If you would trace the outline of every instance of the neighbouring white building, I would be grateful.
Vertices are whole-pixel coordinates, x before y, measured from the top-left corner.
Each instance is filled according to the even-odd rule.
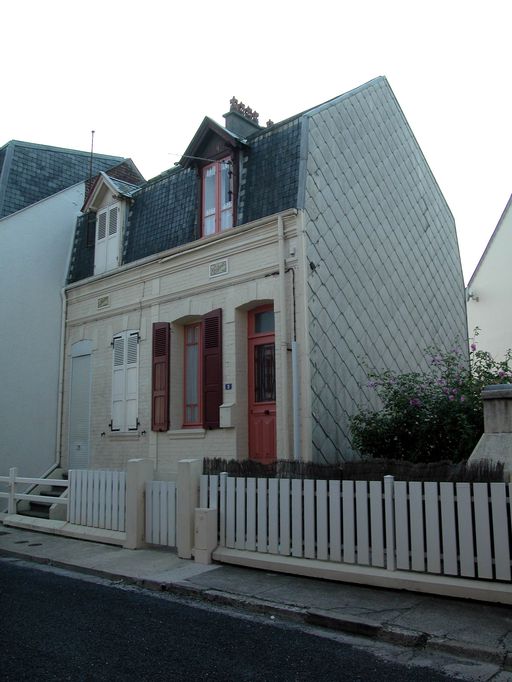
[[[22,476],[40,476],[57,461],[58,389],[61,339],[63,332],[61,313],[62,307],[62,289],[65,281],[73,239],[73,231],[70,227],[80,210],[83,198],[85,183],[81,182],[72,186],[0,220],[0,252],[1,256],[0,279],[0,318],[3,324],[0,339],[1,376],[0,411],[4,425],[0,442],[0,469],[5,476],[9,466],[17,466]]]
[[[467,310],[468,326],[470,337],[475,329],[479,328],[478,347],[489,352],[496,359],[502,359],[507,350],[512,348],[512,318],[510,314],[510,301],[512,297],[512,277],[507,276],[510,266],[510,255],[512,251],[512,196],[511,196],[475,270],[467,286]]]
[[[178,166],[143,184],[120,184],[100,173],[85,202],[83,215],[78,220],[68,281],[61,453],[63,467],[123,468],[131,457],[151,457],[160,477],[174,477],[179,458],[215,456],[270,461],[278,457],[323,461],[352,456],[349,420],[359,406],[370,404],[362,358],[377,369],[412,370],[425,366],[424,349],[433,344],[446,349],[467,333],[464,288],[453,217],[385,78],[380,78],[283,122],[260,127],[257,114],[233,99],[223,127],[205,117]],[[95,229],[95,238],[86,244],[85,233]]]
[[[0,441],[0,475],[6,475],[9,467],[17,467],[21,476],[40,477],[59,462],[60,407],[62,380],[62,344],[64,336],[64,323],[62,314],[63,290],[66,280],[74,237],[74,225],[82,207],[89,174],[125,164],[122,158],[78,151],[12,140],[0,149],[0,367],[2,434]]]

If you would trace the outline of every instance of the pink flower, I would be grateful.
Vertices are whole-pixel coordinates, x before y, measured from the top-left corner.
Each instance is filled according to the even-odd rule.
[[[466,398],[464,397],[466,396],[462,395],[460,397],[460,402],[464,402]]]
[[[449,400],[452,401],[456,398],[455,397],[452,393],[450,396],[449,394]]]
[[[470,346],[471,351],[475,352],[477,347],[475,343],[472,343]]]

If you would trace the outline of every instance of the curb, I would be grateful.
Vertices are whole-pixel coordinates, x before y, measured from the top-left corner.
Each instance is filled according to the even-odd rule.
[[[497,664],[507,671],[512,670],[512,653],[507,651],[463,641],[432,636],[420,631],[380,623],[355,616],[345,616],[323,610],[302,608],[289,604],[282,604],[257,598],[196,586],[185,581],[166,582],[128,576],[39,557],[35,557],[9,550],[0,550],[0,556],[11,556],[23,560],[64,569],[136,586],[153,591],[172,593],[178,596],[234,607],[255,613],[281,617],[298,622],[338,631],[353,635],[372,638],[398,646],[441,652],[466,659]]]

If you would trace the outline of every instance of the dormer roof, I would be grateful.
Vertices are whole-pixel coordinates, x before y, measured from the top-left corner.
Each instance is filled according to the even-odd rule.
[[[187,168],[197,164],[197,162],[208,161],[213,158],[221,156],[231,152],[235,148],[244,146],[245,140],[239,136],[223,127],[209,117],[205,117],[185,151],[179,163],[183,168]]]
[[[106,192],[111,192],[114,197],[127,199],[142,186],[143,182],[136,184],[124,181],[111,176],[107,173],[102,171],[96,177],[88,193],[81,211],[85,213],[90,210],[97,210],[104,197]]]

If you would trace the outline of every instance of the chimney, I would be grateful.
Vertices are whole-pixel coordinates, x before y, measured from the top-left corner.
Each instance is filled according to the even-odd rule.
[[[259,114],[233,97],[230,101],[230,108],[229,112],[223,115],[225,119],[225,128],[240,137],[244,138],[261,129],[258,120]]]

